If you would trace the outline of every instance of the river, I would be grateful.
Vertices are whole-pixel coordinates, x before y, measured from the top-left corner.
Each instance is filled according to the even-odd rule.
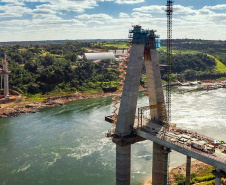
[[[115,145],[109,139],[104,137],[104,133],[112,126],[104,120],[104,116],[111,114],[112,108],[111,106],[112,102],[110,97],[84,100],[69,103],[61,107],[49,108],[45,108],[34,114],[23,115],[13,118],[4,118],[0,119],[0,185],[30,185],[34,184],[51,185],[115,185]],[[172,122],[181,127],[202,133],[220,140],[226,140],[226,89],[222,89],[207,91],[192,91],[186,88],[180,88],[173,91],[172,96]],[[147,141],[132,145],[132,155],[131,184],[136,185],[141,184],[141,182],[150,177],[152,168],[152,142]],[[185,156],[173,151],[170,155],[170,166],[174,167],[185,162]],[[138,102],[138,106],[143,106],[148,105],[148,100],[146,96],[140,95]]]

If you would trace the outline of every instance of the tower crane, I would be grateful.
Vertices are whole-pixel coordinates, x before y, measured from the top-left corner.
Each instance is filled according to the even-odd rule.
[[[172,22],[173,6],[173,2],[175,2],[171,0],[167,0],[167,7],[166,11],[167,17],[167,78],[166,95],[166,101],[167,117],[167,121],[170,122],[171,118],[171,85],[170,87],[171,82],[172,64]]]

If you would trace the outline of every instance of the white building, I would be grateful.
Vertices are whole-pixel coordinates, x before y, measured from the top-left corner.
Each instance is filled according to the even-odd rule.
[[[124,50],[108,50],[108,52],[112,52],[117,56],[128,56],[128,50],[126,49]]]
[[[116,56],[122,56],[123,54],[123,50],[116,50]]]
[[[113,52],[115,56],[115,50],[108,50],[108,52]]]
[[[84,53],[83,58],[84,60],[89,61],[97,60],[110,59],[114,59],[114,60],[116,59],[114,53],[112,52],[102,52],[98,53]]]

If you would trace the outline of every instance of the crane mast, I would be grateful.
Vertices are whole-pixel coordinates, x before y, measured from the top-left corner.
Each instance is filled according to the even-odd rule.
[[[167,117],[167,121],[170,122],[171,118],[171,83],[172,64],[172,22],[173,6],[173,2],[172,0],[168,0],[166,5],[167,7],[166,11],[167,15],[167,78],[166,95],[166,103]]]

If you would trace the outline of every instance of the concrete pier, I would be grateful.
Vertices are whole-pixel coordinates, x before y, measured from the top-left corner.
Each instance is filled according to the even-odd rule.
[[[131,167],[131,145],[124,146],[122,147],[118,145],[116,145],[116,185],[130,185],[130,181]]]
[[[215,185],[221,185],[221,176],[220,175],[216,175],[216,178]],[[220,173],[220,170],[218,169],[215,170],[217,171],[215,172]]]
[[[152,185],[162,185],[163,183],[163,172],[162,174],[163,170],[163,151],[162,153],[163,146],[160,145],[154,142],[153,143],[153,155],[152,172]]]
[[[167,185],[168,179],[168,164],[169,166],[168,162],[169,152],[170,154],[171,150],[165,147],[164,146],[162,151],[163,153],[163,172],[162,170],[163,176],[163,180],[162,185]]]
[[[191,157],[189,156],[187,156],[186,169],[186,185],[190,185],[190,181],[191,169]]]
[[[8,74],[5,74],[4,77],[4,97],[7,98],[9,97],[9,85],[8,78]]]
[[[9,96],[9,87],[8,74],[5,74],[6,73],[8,73],[8,68],[6,59],[6,55],[4,53],[2,56],[3,69],[4,73],[4,96],[6,98],[10,97]]]

